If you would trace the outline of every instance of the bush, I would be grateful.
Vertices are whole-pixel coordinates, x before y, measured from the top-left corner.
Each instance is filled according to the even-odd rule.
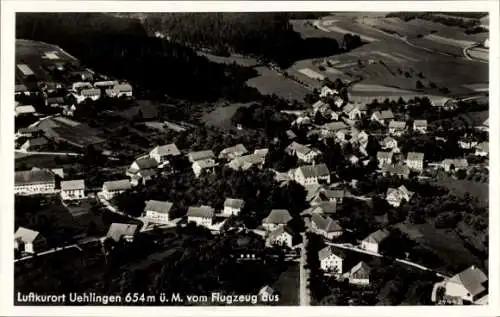
[[[439,214],[436,218],[435,223],[435,227],[438,228],[448,228],[452,229],[456,227],[457,223],[461,220],[461,218],[460,214],[455,213],[451,212],[445,212],[441,214]]]

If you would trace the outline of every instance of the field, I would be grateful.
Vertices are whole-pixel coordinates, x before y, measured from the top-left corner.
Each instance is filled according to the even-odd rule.
[[[211,61],[216,63],[223,64],[230,64],[235,63],[242,66],[247,67],[254,67],[260,64],[257,60],[251,57],[234,54],[228,57],[219,56],[203,52],[198,52],[198,54],[205,57]]]
[[[287,270],[281,273],[278,279],[271,287],[280,293],[280,299],[279,306],[294,306],[299,305],[299,264],[294,262],[288,265]]]
[[[326,32],[319,29],[313,26],[313,20],[291,20],[291,23],[295,31],[301,34],[302,38],[329,38],[333,38],[340,42],[342,41],[343,35],[342,33],[332,32]]]
[[[271,70],[266,67],[257,67],[256,69],[260,75],[249,80],[247,82],[248,85],[257,89],[263,94],[270,95],[275,94],[283,98],[290,100],[303,100],[304,96],[310,91],[308,89],[294,81],[286,78]]]
[[[485,61],[488,61],[489,59],[489,50],[481,48],[472,48],[467,50],[468,54],[473,58]]]
[[[241,107],[248,107],[251,103],[242,104],[238,103],[237,104],[225,105],[219,105],[213,110],[203,115],[202,121],[209,125],[224,129],[229,129],[233,126],[231,122],[231,119],[235,112]]]

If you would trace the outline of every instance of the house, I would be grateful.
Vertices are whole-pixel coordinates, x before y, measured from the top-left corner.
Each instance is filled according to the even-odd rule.
[[[321,154],[319,151],[315,150],[312,149],[307,146],[300,144],[296,142],[292,142],[286,149],[286,153],[290,155],[295,156],[300,160],[304,162],[309,163],[313,162],[315,158]]]
[[[131,165],[125,174],[131,178],[131,184],[134,186],[138,185],[141,181],[144,185],[144,183],[153,178],[156,173],[156,171],[158,164],[156,160],[148,156],[144,156],[135,160]]]
[[[312,196],[310,200],[309,200],[311,205],[320,204],[318,203],[325,202],[329,202],[342,203],[344,196],[344,190],[334,189],[336,190],[324,189],[320,189],[317,193]]]
[[[75,180],[61,181],[61,192],[60,192],[62,200],[74,200],[81,199],[85,198],[85,181],[82,179],[78,180]]]
[[[43,132],[39,127],[35,126],[28,126],[30,127],[22,128],[18,129],[15,135],[16,138],[23,137],[31,138],[43,134]]]
[[[254,166],[258,168],[263,168],[266,159],[267,151],[257,150],[252,154],[251,154],[235,158],[228,163],[227,166],[235,170],[247,170]]]
[[[327,216],[328,215],[334,215],[336,212],[337,203],[333,201],[320,201],[322,202],[317,202],[313,204],[312,203],[309,209],[310,214],[314,214],[316,213],[318,214]]]
[[[72,85],[71,91],[78,92],[84,89],[92,89],[93,87],[91,83],[89,82],[74,82]]]
[[[170,214],[171,208],[172,210],[173,203],[166,201],[148,200],[144,209],[144,216],[148,221],[159,224],[167,224],[171,221]]]
[[[385,110],[381,111],[375,111],[370,118],[373,121],[379,122],[380,124],[384,125],[394,119],[394,115],[391,110]]]
[[[60,107],[65,105],[65,101],[63,97],[49,97],[45,99],[45,105],[51,107]]]
[[[297,182],[303,186],[313,184],[318,184],[323,182],[329,184],[330,182],[330,173],[326,165],[322,163],[323,164],[311,165],[307,165],[301,166],[293,171],[293,179]]]
[[[275,292],[272,288],[267,285],[265,286],[259,290],[258,294],[261,299],[265,301],[268,301],[268,299],[273,298],[273,295]]]
[[[391,150],[395,149],[398,147],[398,143],[397,140],[396,140],[390,136],[386,136],[380,143],[382,149]]]
[[[378,254],[379,250],[380,243],[384,240],[389,236],[389,232],[386,230],[381,229],[371,234],[361,241],[361,248]]]
[[[218,165],[213,159],[209,158],[206,159],[198,160],[193,163],[192,166],[193,173],[194,173],[196,177],[198,177],[204,172],[213,172],[214,168]]]
[[[385,165],[390,165],[392,162],[393,153],[392,152],[388,152],[380,151],[378,152],[377,153],[377,158],[379,167],[381,167]]]
[[[119,83],[116,81],[109,80],[107,81],[96,81],[93,86],[96,88],[102,89],[109,88],[113,87]]]
[[[329,87],[325,85],[321,88],[319,97],[322,98],[329,96],[332,96],[338,94],[338,91]]]
[[[201,151],[197,151],[188,153],[188,158],[189,162],[194,163],[195,161],[207,159],[211,159],[215,160],[215,155],[212,150],[205,150]]]
[[[414,193],[406,189],[405,185],[401,185],[398,189],[392,188],[388,188],[386,198],[387,202],[391,205],[398,208],[403,201],[409,202]]]
[[[446,159],[442,161],[441,165],[447,173],[449,171],[454,171],[462,169],[467,169],[468,165],[468,163],[466,159]]]
[[[18,116],[31,115],[36,113],[36,109],[31,105],[20,105],[15,107],[15,116],[18,117]]]
[[[133,241],[138,228],[138,225],[134,224],[124,223],[112,223],[106,235],[106,238],[118,242],[122,241],[131,242]]]
[[[32,170],[20,171],[15,171],[15,183],[14,190],[15,194],[29,195],[30,194],[49,194],[55,192],[55,174],[49,170],[43,169],[39,169],[33,168]]]
[[[423,170],[424,153],[418,152],[408,152],[406,161],[406,165],[411,169],[413,170],[420,171],[419,172]]]
[[[177,156],[181,154],[175,143],[170,143],[172,144],[168,144],[160,146],[155,147],[154,149],[150,151],[149,156],[153,159],[159,164],[165,162],[171,157]]]
[[[271,231],[276,229],[278,226],[282,225],[286,225],[292,218],[288,210],[284,209],[273,209],[267,217],[263,219],[262,224],[262,225],[267,231]]]
[[[133,89],[131,85],[127,83],[122,83],[114,86],[113,89],[116,94],[116,98],[117,96],[119,98],[124,96],[128,97],[132,97],[133,95]]]
[[[469,137],[463,137],[457,142],[460,148],[465,149],[472,149],[476,147],[479,142],[473,140]]]
[[[127,179],[121,179],[123,180],[107,181],[103,183],[102,192],[105,199],[108,200],[112,199],[115,195],[122,193],[131,188],[131,182]]]
[[[397,136],[401,136],[405,131],[406,127],[406,122],[402,121],[397,121],[393,120],[389,122],[389,134]]]
[[[410,173],[411,172],[409,167],[405,165],[401,164],[387,164],[382,166],[381,171],[384,175],[393,175],[401,177],[405,179],[409,177]]]
[[[292,122],[292,125],[303,126],[311,124],[311,118],[305,115],[301,116],[300,116]]]
[[[86,88],[81,90],[79,94],[72,94],[75,98],[77,103],[79,104],[88,99],[90,99],[94,101],[98,100],[101,96],[101,91],[100,89],[90,88]]]
[[[345,105],[342,111],[350,120],[356,120],[360,119],[362,115],[361,111],[357,105],[350,103],[349,103]]]
[[[365,262],[361,261],[352,268],[351,269],[348,273],[349,282],[350,284],[361,285],[368,285],[370,282],[369,277],[370,279],[370,273],[371,269],[370,268]]]
[[[323,236],[328,239],[333,239],[342,235],[343,231],[342,227],[334,220],[328,216],[324,217],[317,213],[313,212],[311,216],[311,222],[312,230],[318,234]]]
[[[48,139],[44,137],[37,137],[35,138],[29,139],[24,142],[21,146],[20,149],[24,151],[35,151],[45,148],[43,147],[49,144],[49,143]]]
[[[47,242],[45,238],[41,236],[39,232],[34,230],[29,229],[24,227],[19,227],[15,233],[14,238],[14,248],[22,252],[31,253],[36,253],[43,249],[47,247]]]
[[[327,123],[321,126],[321,134],[325,137],[332,137],[336,136],[337,133],[341,131],[345,133],[347,133],[347,131],[346,131],[348,127],[344,122],[340,121],[336,122],[333,122]]]
[[[275,246],[287,247],[292,248],[293,246],[293,235],[287,226],[283,225],[279,225],[278,227],[269,233],[269,235],[266,240],[266,246],[270,247]]]
[[[223,149],[219,154],[218,158],[220,159],[231,160],[237,157],[243,156],[244,155],[248,153],[248,151],[244,145],[240,143],[234,146]]]
[[[475,303],[488,294],[488,277],[479,269],[474,265],[455,275],[445,282],[445,296],[456,297],[461,298],[463,302],[470,303]]]
[[[338,108],[342,107],[343,103],[344,105],[344,100],[339,96],[338,95],[334,95],[332,99],[334,105]]]
[[[414,132],[418,132],[423,134],[427,133],[427,129],[428,123],[427,125],[427,120],[415,120],[413,123],[413,130]]]
[[[288,139],[289,140],[293,140],[297,138],[297,136],[293,131],[289,129],[290,130],[286,130],[285,133]]]
[[[245,203],[244,200],[231,198],[226,198],[226,199],[224,203],[223,215],[226,216],[238,215],[241,211],[243,208]]]
[[[478,130],[486,132],[489,132],[489,118],[488,118],[482,122],[483,123],[475,127]]]
[[[209,206],[201,205],[203,206],[195,207],[190,207],[188,208],[187,217],[187,221],[196,223],[197,226],[206,226],[208,227],[213,225],[213,221],[215,216],[214,208],[213,208]]]
[[[357,143],[361,146],[366,146],[367,142],[368,144],[369,135],[364,131],[359,131],[358,129],[354,128],[352,129],[351,130],[351,136],[350,143]]]
[[[476,144],[476,148],[475,155],[478,156],[488,156],[489,152],[489,142],[482,142],[477,145]]]
[[[326,117],[331,112],[332,112],[330,107],[329,104],[321,100],[318,100],[312,105],[313,115],[315,115],[319,112],[322,115]]]
[[[318,252],[318,256],[320,263],[320,267],[323,271],[337,274],[341,274],[343,270],[343,263],[344,259],[341,256],[334,254],[332,249],[330,246],[326,246]]]
[[[26,86],[23,84],[16,84],[15,87],[15,94],[16,96],[21,95],[30,95],[30,93]]]

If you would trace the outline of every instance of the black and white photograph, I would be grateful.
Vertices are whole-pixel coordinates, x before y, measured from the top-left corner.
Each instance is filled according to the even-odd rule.
[[[31,307],[40,313],[47,307],[97,306],[185,307],[236,306],[274,307],[279,306],[442,306],[491,307],[497,299],[498,261],[490,258],[489,246],[498,249],[498,242],[490,239],[499,221],[490,222],[490,208],[499,178],[490,162],[490,116],[498,129],[497,101],[490,96],[490,38],[498,54],[498,33],[489,20],[499,16],[491,2],[454,10],[453,2],[439,10],[430,9],[385,5],[386,11],[370,11],[376,4],[344,10],[342,4],[322,5],[323,10],[286,9],[267,11],[265,2],[258,11],[234,10],[161,10],[126,11],[125,6],[88,12],[45,8],[42,12],[25,9],[11,13],[13,58],[2,59],[2,74],[7,67],[12,85],[2,91],[2,119],[12,130],[3,131],[2,160],[12,157],[2,198],[13,208],[2,208],[3,239],[8,241],[5,261],[11,268],[12,289],[3,300],[15,308]]]

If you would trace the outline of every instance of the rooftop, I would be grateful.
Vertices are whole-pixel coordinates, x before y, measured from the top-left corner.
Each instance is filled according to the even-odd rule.
[[[199,160],[210,158],[214,159],[215,157],[215,156],[212,150],[204,150],[200,151],[196,151],[188,153],[188,158],[190,162],[193,162]]]
[[[232,208],[239,209],[243,208],[245,202],[241,199],[227,198],[226,199],[224,203],[224,207],[228,207]]]
[[[303,175],[305,178],[318,177],[323,177],[328,176],[331,174],[330,173],[326,165],[327,164],[322,163],[321,164],[313,165],[308,165],[300,166],[298,169]]]
[[[379,243],[381,242],[389,236],[389,232],[387,230],[383,229],[377,231],[372,233],[363,240],[373,243]]]
[[[84,190],[85,188],[85,182],[82,178],[81,180],[75,180],[61,181],[61,190]]]
[[[406,122],[402,121],[398,121],[392,120],[389,124],[389,128],[398,129],[404,129],[406,126]]]
[[[129,180],[127,179],[123,179],[121,180],[117,180],[104,182],[103,186],[103,190],[111,191],[126,190],[131,188],[131,185]]]
[[[180,155],[180,152],[175,143],[170,143],[172,144],[168,144],[160,146],[155,147],[150,153],[151,154],[158,154],[162,156],[175,156]]]
[[[51,183],[55,183],[55,177],[54,173],[44,169],[40,170],[15,171],[15,186],[29,185],[42,184]]]
[[[285,224],[289,222],[292,218],[288,210],[284,209],[273,209],[267,217],[263,219],[263,223],[272,224]]]
[[[214,212],[214,208],[213,208],[209,206],[201,206],[197,207],[189,207],[188,209],[187,216],[189,217],[208,218],[213,218],[215,214]]]
[[[418,152],[408,152],[407,156],[407,160],[412,160],[423,161],[424,159],[424,153]]]
[[[147,200],[149,201],[146,201],[145,211],[152,211],[160,213],[169,213],[173,205],[173,203],[165,201],[151,200]]]
[[[31,243],[38,237],[39,233],[40,232],[36,231],[23,227],[19,227],[17,231],[15,233],[14,239],[20,241],[24,243]]]
[[[133,236],[136,232],[138,227],[136,224],[118,223],[112,223],[110,227],[106,236],[108,238],[110,238],[117,242],[119,242],[123,236]]]
[[[474,266],[468,268],[452,277],[447,283],[452,283],[456,284],[463,285],[472,296],[476,296],[486,290],[484,283],[487,282],[488,278],[480,269]]]

